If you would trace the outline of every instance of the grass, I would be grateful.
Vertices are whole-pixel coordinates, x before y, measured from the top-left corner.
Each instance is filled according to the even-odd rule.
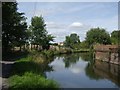
[[[16,61],[13,67],[13,69],[11,73],[11,75],[9,79],[10,89],[12,90],[17,88],[17,90],[23,90],[21,89],[28,90],[27,88],[33,89],[34,88],[58,88],[58,84],[54,81],[52,80],[46,79],[45,74],[45,72],[53,71],[52,67],[48,65],[50,62],[51,61],[45,58],[47,57],[41,54],[36,52],[34,52],[30,53],[27,57],[23,58],[22,58]]]
[[[53,57],[54,55],[65,54],[72,53],[72,50],[67,48],[61,48],[58,50],[46,50],[42,51],[42,54],[49,58],[49,57]]]
[[[23,90],[23,89],[26,90],[38,88],[56,88],[57,89],[58,88],[58,84],[54,81],[53,80],[45,79],[43,76],[36,74],[28,72],[27,72],[22,76],[15,75],[9,78],[10,85],[9,89],[14,90],[12,89]]]
[[[89,49],[81,49],[77,50],[73,50],[72,52],[74,53],[85,52],[89,52],[91,50]]]

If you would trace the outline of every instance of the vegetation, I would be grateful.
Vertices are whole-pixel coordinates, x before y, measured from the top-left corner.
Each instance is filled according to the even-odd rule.
[[[67,47],[74,49],[78,49],[80,44],[80,40],[79,37],[76,33],[72,33],[70,36],[66,36],[65,45]]]
[[[88,49],[89,47],[88,42],[85,40],[80,43],[80,48],[84,49]]]
[[[112,44],[118,44],[116,45],[120,44],[120,30],[116,31],[118,30],[116,30],[112,32],[111,35],[111,40]]]
[[[42,88],[58,88],[58,84],[54,81],[52,80],[46,79],[44,71],[45,72],[53,71],[52,66],[51,68],[48,64],[50,63],[50,60],[46,59],[46,57],[41,54],[38,55],[37,52],[31,52],[33,53],[29,53],[31,54],[25,58],[23,58],[19,60],[16,61],[13,67],[13,69],[11,73],[11,77],[10,75],[9,80],[10,87],[9,87],[11,90],[16,89],[21,89],[19,90],[24,89],[22,88],[29,90],[27,89]]]
[[[110,35],[109,35],[107,31],[106,33],[106,30],[102,28],[98,28],[100,27],[96,28],[93,28],[88,31],[86,35],[86,42],[88,43],[89,47],[90,47],[97,43],[102,44],[106,44],[104,45],[108,44],[111,44]]]
[[[13,47],[17,46],[21,46],[25,44],[26,43],[27,35],[27,28],[26,17],[22,15],[24,15],[24,13],[19,13],[17,10],[17,3],[15,2],[3,2],[2,5],[2,16],[4,16],[2,19],[2,50],[3,52],[4,50],[3,55],[5,54],[9,54],[7,52]]]
[[[43,76],[36,74],[28,72],[25,73],[25,74],[21,76],[15,75],[11,77],[10,78],[9,80],[10,84],[10,88],[8,89],[12,90],[15,89],[20,90],[24,90],[22,89],[26,90],[33,89],[33,90],[37,88],[56,88],[57,90],[58,86],[55,82],[56,81],[49,80],[44,78]]]
[[[78,51],[83,51],[81,50],[86,51],[86,49],[92,48],[91,49],[93,48],[93,45],[98,44],[105,44],[103,45],[112,44],[119,44],[120,39],[119,35],[120,37],[119,33],[120,34],[119,30],[117,31],[113,31],[111,34],[111,38],[109,34],[105,29],[101,28],[97,27],[99,28],[92,28],[86,33],[86,37],[84,41],[80,42],[79,37],[78,35],[74,33],[69,36],[66,36],[66,39],[64,43],[65,47],[67,47],[72,49],[74,49],[72,50],[77,52]],[[77,51],[75,49],[79,49]]]
[[[30,38],[31,43],[37,45],[42,46],[42,49],[49,49],[50,43],[51,40],[52,42],[54,37],[51,35],[47,33],[49,32],[47,32],[45,27],[46,25],[44,22],[44,20],[42,16],[38,17],[39,16],[36,16],[32,18],[31,22],[30,31],[31,31]]]

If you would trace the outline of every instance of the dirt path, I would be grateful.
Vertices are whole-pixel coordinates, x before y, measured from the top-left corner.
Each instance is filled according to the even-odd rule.
[[[0,74],[0,90],[2,87],[2,90],[7,89],[9,86],[8,82],[8,78],[10,75],[11,70],[14,63],[14,61],[0,61],[0,64],[2,68],[1,72],[2,70],[2,74]]]

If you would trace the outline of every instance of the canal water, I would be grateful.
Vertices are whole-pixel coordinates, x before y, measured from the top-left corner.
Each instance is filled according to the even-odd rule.
[[[89,53],[80,53],[78,54],[67,54],[54,57],[54,60],[50,63],[49,64],[50,67],[52,67],[52,71],[46,72],[46,76],[47,78],[55,80],[59,84],[61,88],[120,88],[120,66],[107,63],[103,62],[96,62],[92,57],[93,55]]]

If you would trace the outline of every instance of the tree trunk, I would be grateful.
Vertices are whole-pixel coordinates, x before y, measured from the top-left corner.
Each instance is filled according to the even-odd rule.
[[[21,45],[20,47],[20,52],[21,50]]]
[[[32,43],[31,45],[31,51],[32,49]]]
[[[24,51],[25,49],[25,43],[24,45]]]
[[[35,43],[34,45],[34,50],[35,48]]]

